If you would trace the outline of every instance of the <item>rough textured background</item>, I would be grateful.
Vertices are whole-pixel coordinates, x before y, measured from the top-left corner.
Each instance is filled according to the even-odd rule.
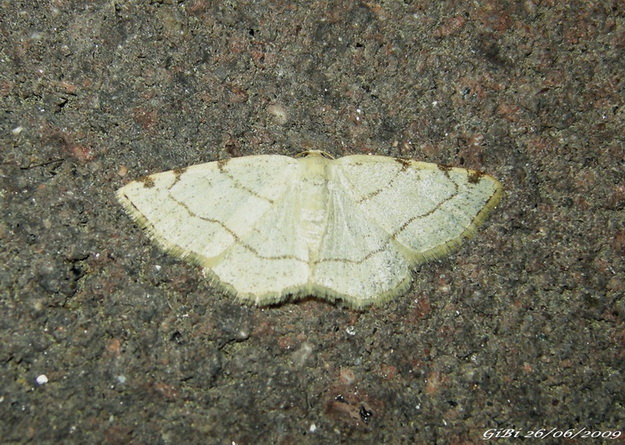
[[[619,430],[624,422],[625,315],[624,272],[625,4],[621,1],[383,1],[379,2],[187,1],[2,1],[0,5],[0,209],[0,422],[4,443],[322,443],[393,443],[479,441],[487,428]],[[113,197],[117,187],[144,174],[232,156],[267,153],[294,154],[306,148],[323,149],[336,156],[371,152],[481,169],[503,180],[508,195],[476,237],[448,258],[419,267],[410,293],[383,306],[358,312],[313,300],[262,309],[246,307],[212,290],[198,269],[160,252],[123,212]],[[49,383],[35,382],[44,373]]]

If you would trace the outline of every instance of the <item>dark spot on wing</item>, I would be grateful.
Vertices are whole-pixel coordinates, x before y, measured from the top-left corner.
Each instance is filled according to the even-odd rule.
[[[475,184],[479,183],[484,174],[483,172],[477,171],[469,170],[468,180],[470,184]]]
[[[176,184],[180,179],[182,175],[186,172],[187,168],[177,168],[173,170],[175,177],[174,184],[173,182],[172,186]]]
[[[229,161],[229,159],[221,159],[223,160],[218,160],[217,163],[218,167],[220,171],[223,171],[224,168]]]
[[[406,169],[411,166],[411,161],[407,159],[399,158],[394,158],[395,161],[401,165],[402,165],[402,170]]]
[[[151,176],[147,176],[139,180],[139,182],[143,183],[144,188],[153,188],[155,185],[155,183],[152,177]]]

